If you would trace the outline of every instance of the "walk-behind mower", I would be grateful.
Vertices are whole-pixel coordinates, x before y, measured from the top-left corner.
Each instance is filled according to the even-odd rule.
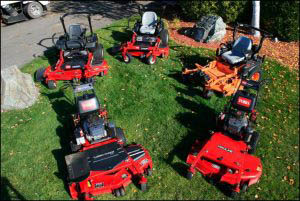
[[[37,81],[43,81],[47,84],[50,89],[56,88],[56,82],[59,80],[72,81],[76,81],[83,80],[89,82],[93,77],[98,76],[103,76],[107,74],[109,67],[107,63],[103,58],[104,50],[103,52],[103,47],[98,41],[97,35],[93,31],[91,23],[91,18],[89,13],[81,12],[75,12],[71,13],[67,13],[60,17],[61,22],[64,30],[64,35],[60,36],[56,42],[54,42],[55,33],[52,37],[52,41],[54,45],[59,51],[59,59],[56,64],[48,66],[47,68],[42,68],[38,69],[35,76]],[[90,35],[86,35],[86,28],[79,24],[71,24],[67,32],[65,27],[64,18],[69,15],[73,15],[75,14],[87,14],[88,21],[89,23]]]
[[[147,190],[147,180],[145,176],[150,176],[152,172],[152,160],[147,150],[140,145],[135,144],[127,145],[125,136],[122,129],[115,126],[113,122],[108,122],[107,112],[100,104],[98,99],[95,94],[92,83],[80,84],[82,85],[73,86],[73,90],[75,98],[75,102],[77,107],[77,113],[73,115],[73,119],[74,131],[70,142],[72,154],[65,156],[65,159],[68,171],[68,177],[70,194],[73,199],[93,199],[94,196],[106,193],[112,193],[117,197],[125,195],[125,187],[131,183],[136,178],[142,191]]]
[[[196,63],[196,68],[192,69],[182,68],[182,75],[184,80],[189,80],[198,84],[203,88],[203,97],[210,98],[215,91],[224,96],[230,96],[235,92],[242,79],[248,79],[256,81],[260,81],[262,77],[261,65],[263,64],[265,56],[259,56],[258,54],[266,37],[271,37],[271,35],[265,31],[245,24],[238,24],[234,25],[233,40],[224,44],[222,42],[216,52],[216,59],[205,66],[202,66]],[[240,26],[247,29],[259,31],[261,35],[260,41],[258,45],[254,45],[252,39],[241,35],[237,40],[235,36]]]
[[[136,22],[133,29],[133,33],[131,41],[126,42],[120,45],[115,52],[120,51],[122,54],[123,59],[125,63],[130,63],[134,55],[135,56],[146,59],[147,63],[151,65],[154,64],[159,56],[163,57],[167,57],[169,54],[168,39],[169,37],[167,29],[164,28],[164,24],[161,18],[161,13],[159,21],[155,12],[151,11],[145,11],[145,7],[139,5],[139,13],[142,19]],[[128,19],[128,28],[129,24],[130,19]],[[165,8],[163,5],[163,12]]]
[[[252,154],[255,152],[256,148],[259,138],[259,133],[255,132],[252,125],[256,123],[257,111],[255,110],[258,100],[258,96],[260,88],[265,82],[266,80],[259,82],[251,80],[242,80],[241,85],[243,86],[243,90],[238,90],[236,92],[227,106],[225,106],[224,112],[220,113],[217,119],[217,127],[229,135],[234,139],[239,140],[243,140],[249,147],[249,153]]]
[[[225,135],[221,132],[214,132],[209,140],[202,143],[198,141],[193,145],[191,151],[188,156],[186,161],[189,166],[187,173],[187,178],[191,179],[197,170],[212,183],[218,182],[222,184],[222,186],[230,192],[230,196],[235,197],[240,192],[246,191],[249,186],[258,182],[262,174],[262,165],[260,159],[248,153],[249,150],[247,144],[243,141],[239,141],[235,140],[230,137]]]

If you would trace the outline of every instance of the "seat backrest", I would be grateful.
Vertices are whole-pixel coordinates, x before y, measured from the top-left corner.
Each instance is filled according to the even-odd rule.
[[[242,54],[246,52],[247,50],[251,50],[252,46],[252,42],[251,39],[250,39],[246,37],[242,36],[240,37],[236,40],[235,41],[232,48],[232,51],[238,53],[242,53]]]
[[[144,13],[142,17],[142,25],[145,26],[154,26],[157,22],[157,17],[156,13],[151,11],[148,11]]]
[[[70,40],[75,40],[80,39],[78,38],[82,35],[83,31],[80,25],[78,24],[73,24],[69,26],[69,36]]]

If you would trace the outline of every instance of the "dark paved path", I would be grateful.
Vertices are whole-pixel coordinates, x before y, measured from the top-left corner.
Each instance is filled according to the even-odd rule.
[[[8,26],[1,24],[1,68],[6,68],[16,64],[20,69],[25,64],[31,61],[35,56],[42,55],[46,48],[52,46],[51,37],[54,33],[61,34],[64,32],[60,22],[59,17],[66,12],[79,11],[88,11],[93,13],[92,19],[92,23],[94,30],[104,27],[116,20],[126,17],[128,17],[137,12],[136,5],[139,4],[149,5],[152,1],[138,1],[134,2],[130,1],[92,1],[88,2],[78,1],[52,1],[49,5],[49,10],[47,14],[39,18],[13,24]],[[65,23],[82,23],[88,26],[87,18],[83,16],[76,16],[65,17]],[[42,46],[38,44],[42,40]]]

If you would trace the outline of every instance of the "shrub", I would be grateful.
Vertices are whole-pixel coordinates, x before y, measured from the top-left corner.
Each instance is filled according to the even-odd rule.
[[[299,1],[261,1],[260,10],[260,27],[265,30],[277,36],[280,40],[291,41],[299,41]],[[221,16],[225,23],[232,23],[236,22],[251,24],[252,12],[252,1],[226,1],[218,0],[216,1],[181,1],[179,2],[183,12],[183,17],[189,20],[199,20],[203,16],[212,14]]]
[[[266,30],[270,32],[276,36],[281,40],[290,41],[299,41],[299,1],[261,1],[261,27]]]
[[[182,8],[183,12],[183,13],[188,19],[193,20],[198,20],[203,16],[211,14],[220,16],[223,18],[224,22],[229,23],[235,22],[240,13],[242,13],[245,9],[249,3],[247,2],[249,1],[225,1],[219,0],[217,1],[180,1],[180,4]]]

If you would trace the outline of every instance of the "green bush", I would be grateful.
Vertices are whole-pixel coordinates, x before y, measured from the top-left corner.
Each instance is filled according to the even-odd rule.
[[[180,4],[182,8],[184,16],[191,20],[198,20],[203,16],[211,14],[220,16],[223,18],[224,22],[229,23],[235,22],[240,13],[243,13],[249,3],[248,1],[223,1],[220,0],[216,1],[180,1]]]
[[[299,1],[261,1],[261,27],[266,30],[270,32],[276,36],[281,40],[288,41],[299,41]]]
[[[261,1],[260,15],[261,28],[277,36],[280,40],[289,41],[299,41],[299,1]],[[251,24],[252,12],[252,1],[226,1],[218,0],[216,1],[180,1],[180,5],[182,9],[183,17],[188,20],[199,20],[203,16],[212,14],[221,16],[225,23],[232,23],[236,22]]]

